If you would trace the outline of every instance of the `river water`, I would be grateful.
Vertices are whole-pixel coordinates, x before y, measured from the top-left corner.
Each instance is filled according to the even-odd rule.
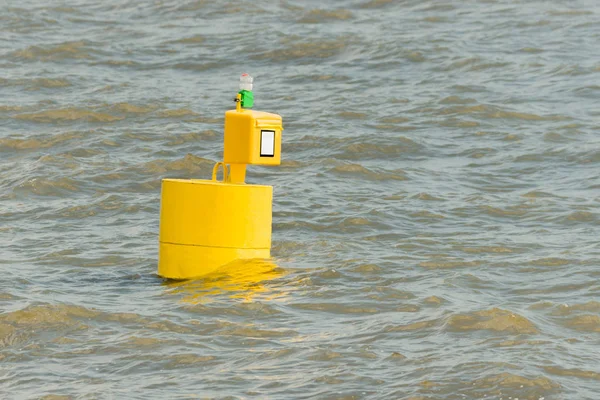
[[[482,0],[206,1],[200,0],[2,1],[0,19],[0,397],[4,399],[555,399],[600,399],[600,3],[592,0],[554,1]],[[255,109],[279,113],[284,119],[283,161],[280,167],[249,167],[247,183],[274,185],[273,260],[233,264],[202,280],[168,282],[156,276],[161,178],[172,177],[208,179],[214,162],[221,160],[223,113],[231,108],[241,72],[255,76]]]

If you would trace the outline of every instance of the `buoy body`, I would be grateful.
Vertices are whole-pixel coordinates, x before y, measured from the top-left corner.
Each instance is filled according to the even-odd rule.
[[[266,259],[270,257],[272,216],[272,186],[245,184],[246,165],[279,165],[281,161],[281,137],[283,129],[281,115],[242,108],[242,104],[253,105],[252,78],[245,73],[241,78],[240,90],[236,99],[236,109],[225,112],[223,162],[216,163],[211,180],[183,179],[163,179],[162,184],[160,219],[158,275],[172,279],[187,279],[206,275],[238,259]],[[217,181],[218,168],[223,167],[223,181]]]
[[[163,277],[174,279],[185,279],[205,275],[237,259],[270,258],[272,215],[272,187],[260,185],[236,184],[207,180],[164,179],[162,185],[159,237],[159,257],[158,274]]]

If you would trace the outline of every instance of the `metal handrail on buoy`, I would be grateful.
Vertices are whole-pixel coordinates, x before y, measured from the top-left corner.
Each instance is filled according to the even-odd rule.
[[[218,162],[214,165],[212,173],[212,181],[217,181],[217,175],[219,166],[222,166],[223,170],[223,178],[222,182],[229,182],[230,178],[229,177],[229,170],[228,165],[223,162]]]

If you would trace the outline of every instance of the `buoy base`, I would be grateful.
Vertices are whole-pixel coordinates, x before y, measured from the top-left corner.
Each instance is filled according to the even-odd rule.
[[[219,268],[237,260],[244,259],[266,259],[270,258],[270,249],[243,249],[211,247],[187,245],[181,245],[166,243],[159,243],[159,256],[158,275],[165,278],[174,279],[188,279],[209,274],[215,271]]]
[[[158,276],[171,279],[188,279],[206,275],[238,259],[270,258],[272,210],[272,190],[271,186],[235,184],[204,180],[164,179],[162,186],[159,247]]]

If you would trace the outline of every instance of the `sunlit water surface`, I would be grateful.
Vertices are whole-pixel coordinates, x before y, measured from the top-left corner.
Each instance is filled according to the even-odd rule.
[[[124,1],[7,1],[2,2],[0,19],[0,396],[4,399],[536,399],[600,399],[600,243],[600,4],[594,1],[438,0],[252,1]],[[161,178],[209,178],[213,163],[221,159],[223,114],[231,106],[241,71],[255,76],[255,109],[280,113],[284,117],[283,161],[280,167],[250,167],[247,182],[274,185],[273,260],[234,264],[205,279],[171,283],[156,276]]]

